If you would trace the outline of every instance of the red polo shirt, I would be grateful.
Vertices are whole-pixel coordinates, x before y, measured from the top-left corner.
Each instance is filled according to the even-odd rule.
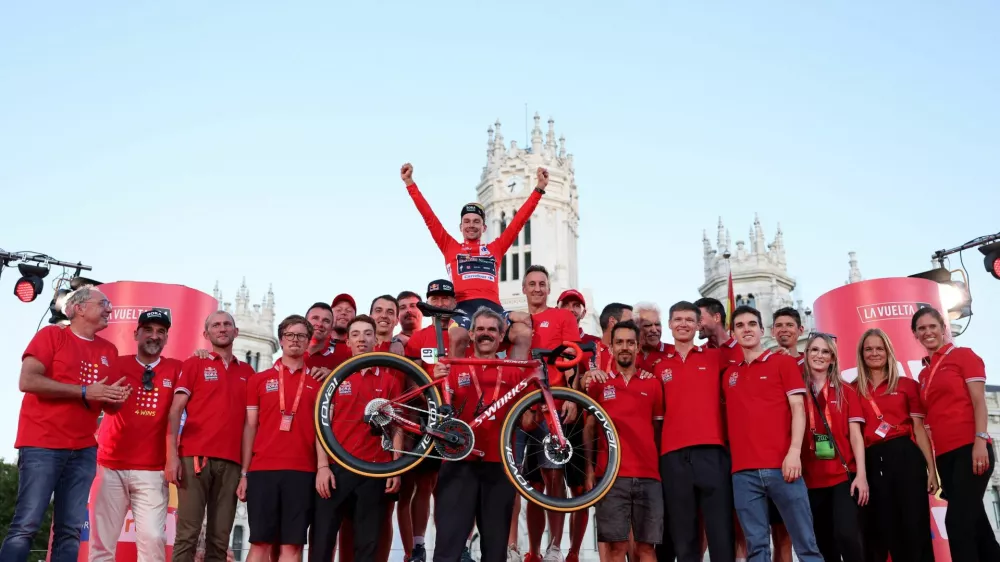
[[[984,361],[970,349],[955,346],[949,343],[937,350],[932,357],[924,357],[925,368],[919,374],[921,394],[927,413],[926,419],[931,431],[931,437],[936,455],[940,455],[973,443],[975,439],[974,409],[967,385],[973,382],[986,382]]]
[[[451,403],[460,413],[458,418],[470,424],[479,415],[487,411],[513,388],[524,381],[524,373],[522,369],[507,367],[454,366],[449,376],[448,384],[452,394]],[[515,401],[510,399],[499,408],[478,428],[474,428],[475,440],[474,448],[485,453],[483,457],[471,455],[465,459],[469,461],[501,462],[501,431],[504,420]],[[482,408],[477,412],[480,396],[482,400]]]
[[[116,411],[107,410],[100,426],[97,462],[102,466],[115,470],[133,470],[156,471],[164,469],[166,457],[165,439],[167,430],[168,416],[174,394],[174,390],[183,364],[178,360],[161,357],[151,364],[154,374],[152,391],[145,391],[141,380],[146,367],[133,355],[119,357],[112,369],[113,381],[126,376],[133,390],[126,402]]]
[[[596,351],[594,353],[586,352],[584,354],[584,361],[579,364],[577,369],[580,374],[597,367],[598,355],[603,346],[603,342],[599,337],[584,333],[582,329],[579,329],[579,341],[584,344],[593,343],[595,346]]]
[[[723,366],[729,366],[738,365],[744,361],[744,355],[743,348],[739,345],[735,338],[732,337],[720,346],[707,346],[710,348],[717,349],[720,351],[723,362]]]
[[[702,445],[724,445],[725,433],[723,424],[721,375],[723,371],[721,355],[717,349],[709,349],[702,346],[695,346],[689,351],[686,360],[676,351],[666,354],[656,366],[654,374],[663,385],[665,411],[671,414],[665,417],[662,432],[660,455],[688,447]]]
[[[864,420],[858,395],[852,386],[844,384],[841,390],[842,397],[838,397],[836,392],[831,386],[815,392],[818,409],[809,394],[805,394],[806,425],[801,454],[803,477],[808,488],[826,488],[847,481],[848,477],[839,456],[829,460],[821,460],[816,457],[813,431],[820,433],[827,433],[821,417],[828,413],[827,421],[833,434],[836,445],[851,471],[856,473],[856,465],[850,442],[849,426],[851,422],[864,424]]]
[[[614,371],[608,371],[609,379],[603,383],[591,383],[587,393],[606,410],[619,434],[619,445],[621,453],[621,459],[618,477],[660,479],[659,470],[659,457],[656,444],[654,422],[664,418],[663,386],[657,378],[640,379],[638,370],[627,383],[624,377]]]
[[[726,404],[728,434],[730,441],[733,473],[751,469],[780,469],[791,443],[791,411],[787,396],[805,393],[805,385],[794,359],[787,356],[766,351],[749,364],[745,360],[738,365],[729,367],[724,376],[723,385]]]
[[[636,358],[636,364],[637,368],[651,373],[655,372],[657,364],[661,362],[668,354],[674,352],[674,346],[661,341],[657,348],[647,352],[640,350]]]
[[[208,359],[192,357],[184,362],[175,392],[190,395],[186,410],[187,414],[179,440],[179,457],[202,456],[227,460],[241,465],[241,445],[246,406],[246,384],[255,373],[251,365],[240,361],[234,356],[228,367],[219,355],[210,352]]]
[[[554,349],[566,341],[579,341],[579,329],[575,315],[569,309],[548,308],[543,311],[532,315],[533,328],[531,348]],[[564,373],[556,368],[549,368],[549,375],[551,386],[566,386]]]
[[[346,341],[331,340],[328,347],[313,355],[306,354],[306,365],[310,368],[326,368],[332,371],[345,361],[351,357],[352,353]]]
[[[382,435],[372,435],[369,424],[364,422],[365,409],[370,401],[377,398],[393,399],[403,393],[399,377],[387,369],[376,367],[366,369],[360,373],[356,373],[340,384],[333,398],[333,412],[332,427],[335,437],[348,453],[360,460],[376,463],[390,462],[393,454],[382,447]]]
[[[913,437],[913,418],[925,418],[926,412],[920,399],[918,383],[909,377],[899,376],[895,392],[889,392],[888,381],[884,380],[878,387],[869,390],[869,399],[858,396],[865,421],[863,428],[866,448],[897,437]],[[883,421],[890,426],[884,438],[875,433]]]
[[[428,374],[432,376],[437,354],[437,337],[434,325],[430,325],[417,331],[410,337],[405,346],[405,355],[410,358],[420,363]],[[442,327],[442,338],[444,345],[444,350],[446,357],[449,352],[449,337],[447,327]],[[473,345],[467,346],[471,349]]]
[[[97,429],[97,421],[103,404],[90,399],[88,409],[79,395],[73,398],[56,398],[25,392],[19,414],[15,448],[34,447],[53,449],[83,449],[96,445],[95,433]],[[118,356],[117,348],[111,343],[97,335],[92,341],[76,335],[69,327],[47,326],[34,335],[21,358],[33,357],[45,366],[44,376],[61,383],[77,385],[90,385],[108,376],[107,384],[113,384],[118,379],[111,379],[112,363]]]
[[[291,370],[283,365],[279,359],[272,368],[253,375],[247,385],[246,407],[248,411],[258,411],[257,431],[253,444],[253,454],[249,471],[284,470],[316,472],[315,425],[313,419],[319,384],[311,378],[309,368]],[[281,386],[284,386],[285,413],[293,416],[290,431],[281,431],[282,415],[280,405]],[[294,403],[301,383],[302,391],[297,408]]]

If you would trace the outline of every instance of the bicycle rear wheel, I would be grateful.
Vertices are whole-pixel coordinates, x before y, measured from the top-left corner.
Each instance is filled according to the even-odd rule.
[[[317,435],[323,448],[334,461],[345,469],[362,476],[374,478],[387,478],[407,472],[419,464],[433,449],[435,442],[431,435],[419,431],[410,433],[416,437],[410,441],[413,447],[406,450],[391,449],[393,434],[404,426],[433,428],[444,419],[439,411],[442,404],[440,391],[421,367],[407,358],[386,352],[372,352],[352,357],[339,366],[321,383],[314,413],[314,419]],[[378,368],[381,376],[399,377],[401,390],[393,396],[381,396],[372,399],[366,404],[364,419],[346,419],[347,410],[336,411],[337,394],[349,394],[357,381],[359,388],[361,382],[362,370]],[[375,458],[384,454],[358,457],[349,452],[362,439],[381,438],[382,450],[398,452],[399,458],[380,462]]]
[[[587,422],[561,425],[569,447],[559,450],[557,436],[548,428],[532,429],[530,433],[518,435],[525,414],[537,409],[545,404],[542,390],[536,390],[527,394],[516,403],[505,418],[501,434],[501,456],[506,474],[521,496],[546,509],[561,512],[572,512],[586,509],[598,502],[610,491],[619,471],[620,459],[618,432],[606,411],[595,401],[585,394],[568,388],[551,388],[551,395],[556,402],[571,402],[577,405],[578,419],[593,418],[594,440],[590,443],[575,432],[582,432]],[[532,485],[542,481],[533,475],[529,459],[522,457],[524,438],[538,442],[536,453],[547,457],[549,462],[554,462],[561,467],[570,489],[567,498],[549,494],[545,489],[539,490]],[[588,491],[576,485],[583,480],[583,473],[588,458],[597,459],[594,486]]]

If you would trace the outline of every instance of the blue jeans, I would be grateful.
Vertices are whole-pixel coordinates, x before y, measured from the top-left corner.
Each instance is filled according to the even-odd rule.
[[[50,562],[77,562],[81,535],[88,520],[87,503],[92,482],[95,477],[97,446],[79,450],[24,447],[19,450],[18,460],[19,486],[13,518],[6,537],[0,549],[0,562],[24,562],[28,559],[32,543],[40,527],[46,510],[54,494],[54,508],[52,524],[53,538]]]
[[[778,509],[791,538],[795,553],[801,562],[823,562],[816,541],[807,487],[801,477],[792,483],[785,482],[780,469],[755,469],[736,472],[732,477],[735,508],[747,542],[747,562],[771,562],[769,510],[768,499],[772,500]]]

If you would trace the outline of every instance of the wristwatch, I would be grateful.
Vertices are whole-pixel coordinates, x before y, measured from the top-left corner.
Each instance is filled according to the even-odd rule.
[[[988,442],[992,441],[991,440],[991,437],[989,433],[983,432],[978,432],[974,435],[978,438],[980,438]]]

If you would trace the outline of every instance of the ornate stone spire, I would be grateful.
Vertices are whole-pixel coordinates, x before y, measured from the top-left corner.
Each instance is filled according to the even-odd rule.
[[[492,160],[493,153],[494,149],[494,130],[492,126],[490,126],[487,131],[488,135],[487,158],[488,165]]]
[[[724,253],[728,246],[726,234],[726,229],[724,228],[723,221],[722,217],[720,215],[718,222],[718,228],[717,245],[720,253]]]
[[[863,280],[862,274],[858,266],[858,261],[856,257],[856,252],[852,251],[848,253],[849,257],[849,262],[850,268],[849,273],[849,277],[847,284],[859,282]]]
[[[221,307],[222,297],[222,293],[221,293],[218,280],[216,280],[213,291],[213,296]]]
[[[565,146],[566,140],[564,135],[561,135],[559,139],[559,158],[562,159],[566,158],[566,148]]]
[[[548,130],[546,136],[546,141],[545,145],[548,150],[554,153],[556,149],[556,140],[554,126],[554,120],[551,116],[547,121],[548,125]]]
[[[534,122],[534,126],[531,133],[531,149],[533,153],[540,154],[543,146],[543,136],[540,124],[540,115],[536,112],[533,118]]]
[[[495,134],[493,146],[494,159],[501,160],[504,152],[505,151],[504,140],[501,130],[501,124],[498,118],[494,124]]]

